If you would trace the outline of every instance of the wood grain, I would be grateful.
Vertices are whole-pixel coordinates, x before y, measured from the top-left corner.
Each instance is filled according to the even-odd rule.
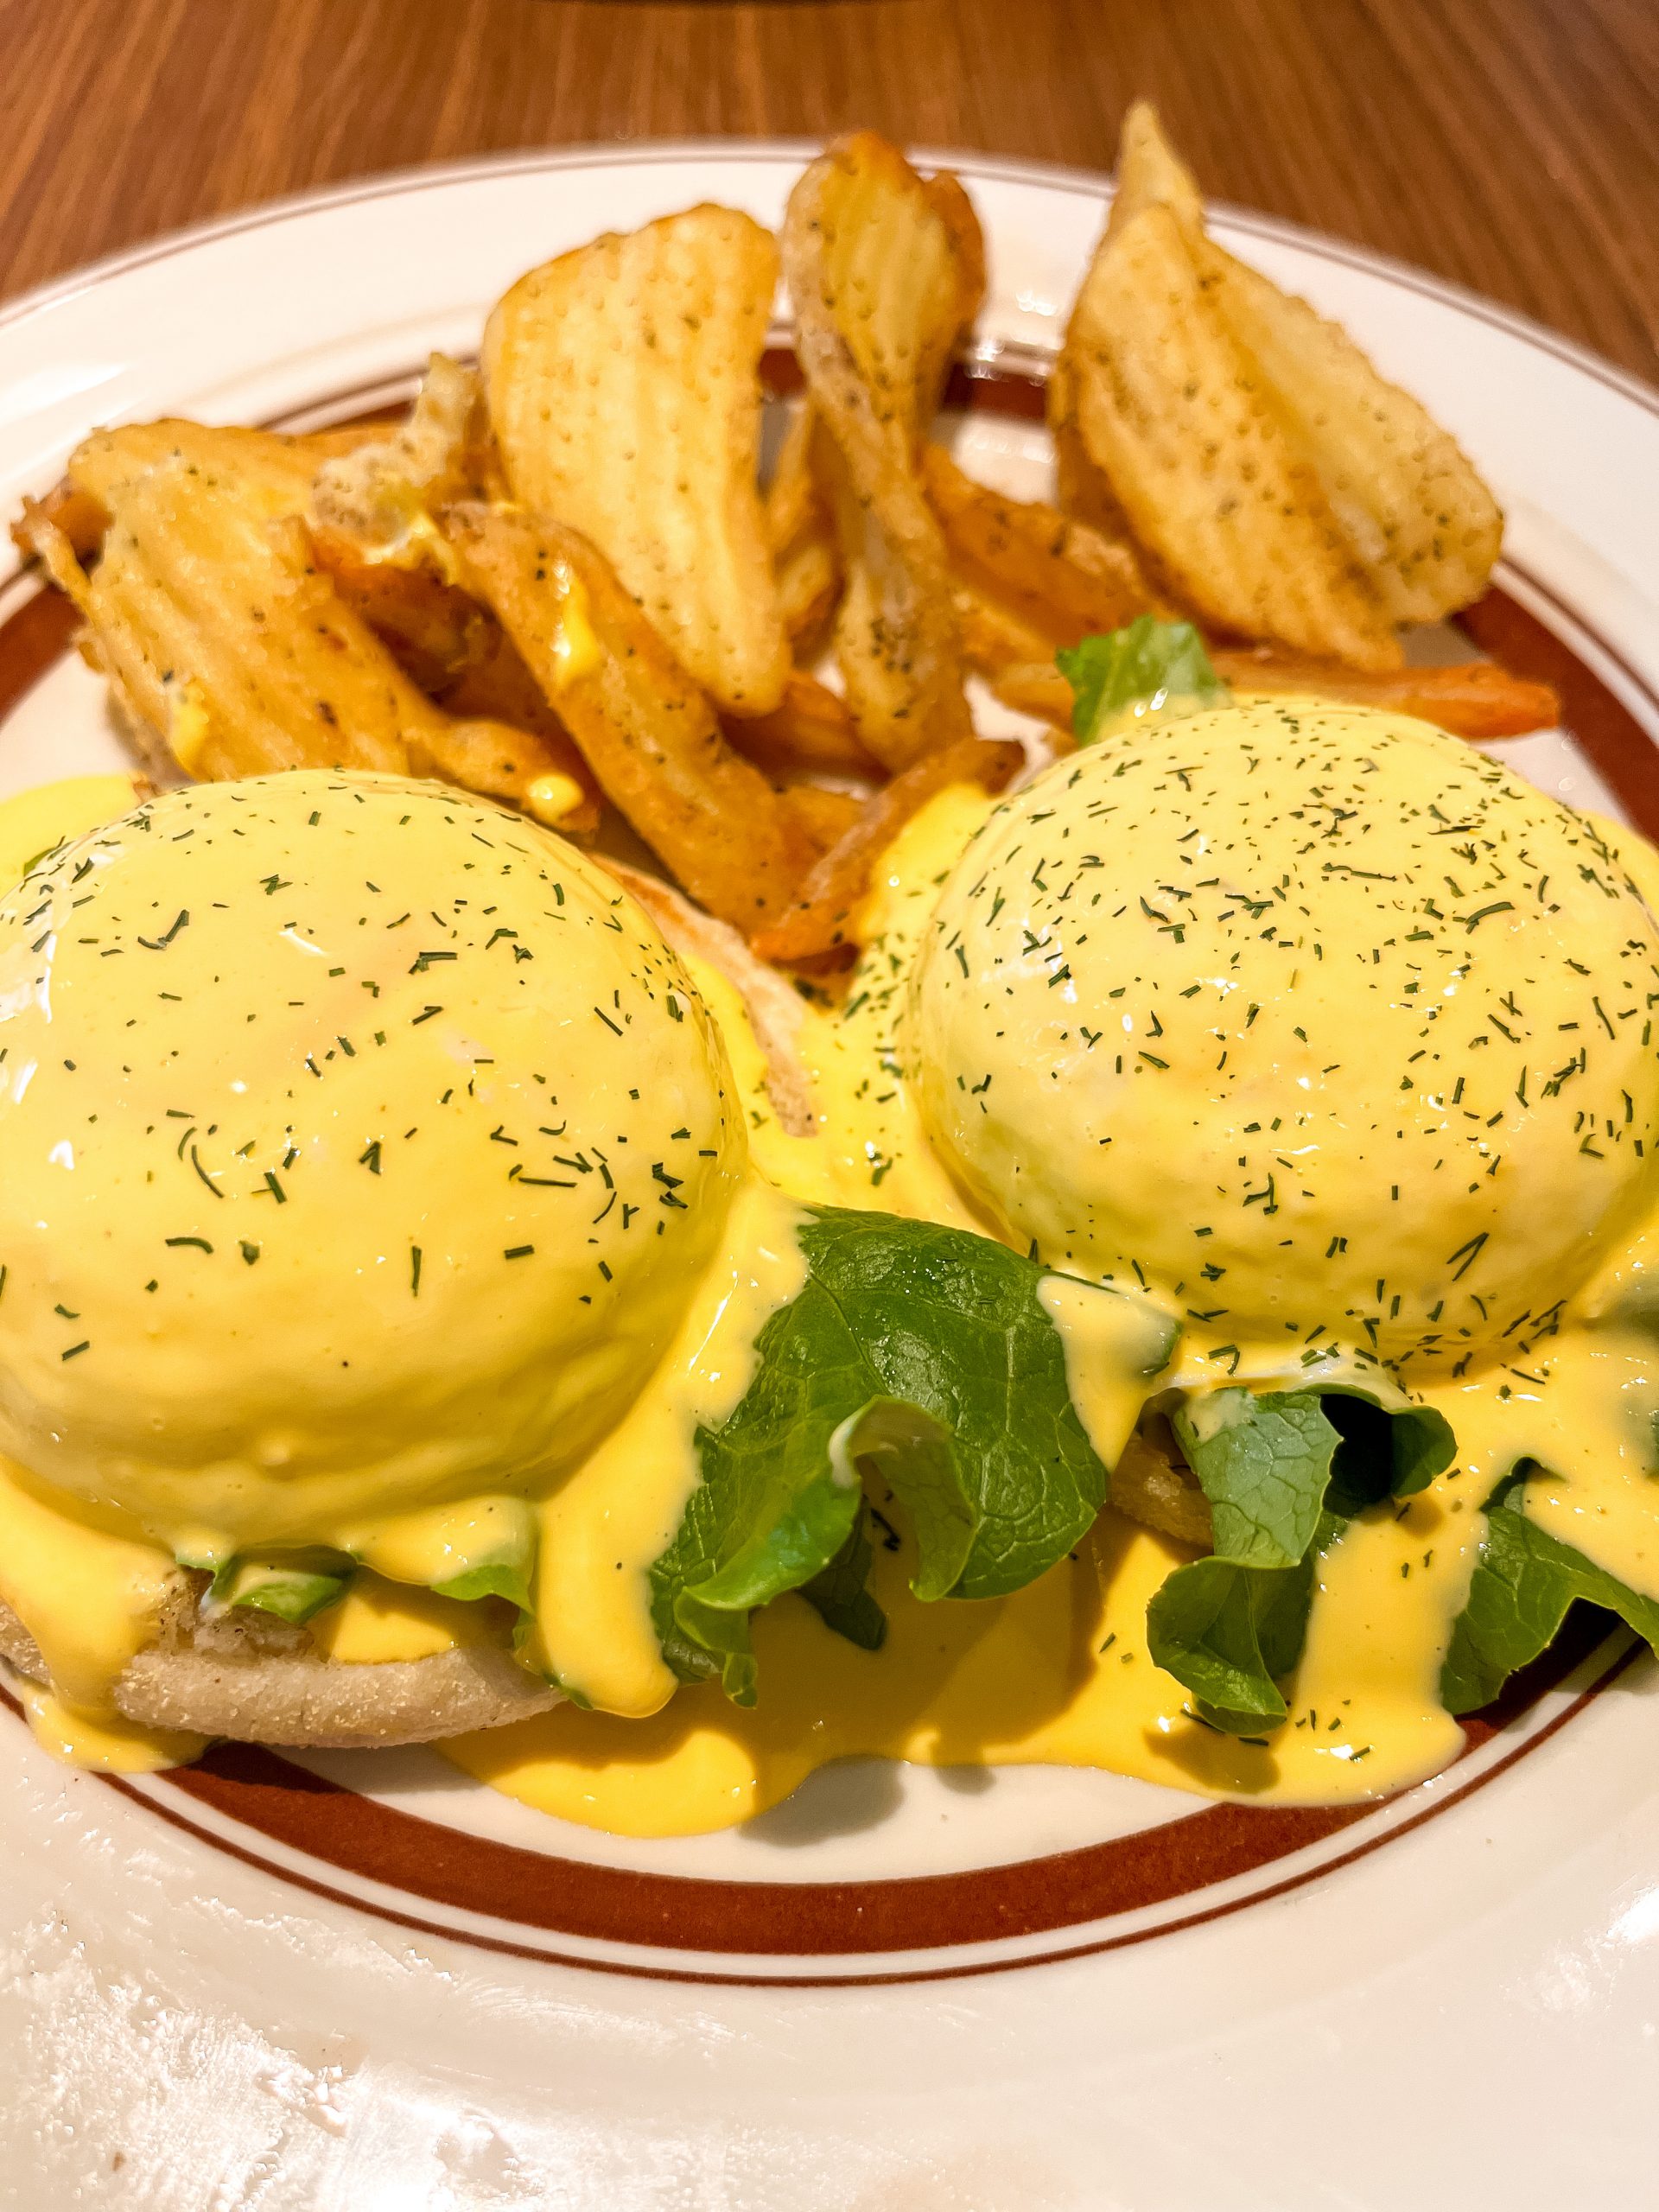
[[[863,123],[911,141],[1109,167],[1123,108],[1137,92],[1154,97],[1210,194],[1302,221],[1414,262],[1525,310],[1642,374],[1659,379],[1659,4],[1653,0],[1,0],[0,291],[12,293],[162,231],[276,194],[378,169],[499,149],[703,134],[825,135]]]

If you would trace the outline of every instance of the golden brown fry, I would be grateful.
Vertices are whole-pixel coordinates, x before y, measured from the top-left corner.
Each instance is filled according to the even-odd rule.
[[[969,733],[943,537],[917,479],[917,447],[935,409],[951,354],[976,308],[983,281],[982,253],[964,196],[945,187],[930,190],[893,146],[868,131],[837,142],[802,175],[791,194],[784,232],[785,267],[797,318],[798,351],[814,410],[834,442],[837,461],[831,488],[848,582],[835,626],[836,650],[850,706],[867,747],[897,769]]]
[[[336,531],[317,530],[312,534],[315,556],[349,605],[387,648],[399,667],[455,721],[479,724],[485,733],[481,744],[467,738],[442,757],[455,765],[440,771],[466,787],[525,804],[530,789],[556,777],[574,785],[582,797],[566,810],[550,813],[545,793],[531,809],[572,836],[589,835],[599,824],[599,794],[591,772],[491,611],[429,568],[368,558],[359,541]]]
[[[320,462],[380,434],[374,424],[293,435],[234,427],[219,428],[173,418],[94,432],[73,454],[64,479],[34,510],[62,533],[79,560],[89,559],[99,549],[109,519],[109,505],[123,486],[161,461],[176,457],[212,476],[244,482],[273,517],[307,511],[310,481]],[[29,551],[29,526],[19,519],[10,533],[21,551]]]
[[[1514,736],[1556,725],[1560,702],[1550,686],[1515,676],[1493,662],[1476,661],[1369,675],[1335,664],[1308,660],[1262,646],[1250,651],[1211,650],[1211,658],[1219,677],[1236,691],[1303,696],[1366,706],[1416,717],[1471,741]],[[1071,686],[1050,660],[1033,660],[1027,665],[1011,664],[990,677],[992,690],[1007,705],[1070,732],[1073,696]]]
[[[764,523],[768,546],[775,561],[801,537],[829,526],[830,519],[814,474],[811,455],[817,425],[810,403],[803,399],[793,402],[763,500]]]
[[[322,529],[358,542],[366,558],[442,573],[448,549],[432,516],[437,508],[462,499],[493,496],[499,488],[499,472],[489,428],[482,385],[477,372],[434,353],[409,416],[347,453],[328,460],[316,472],[311,496],[313,512]]]
[[[782,789],[783,800],[813,845],[815,855],[821,855],[837,844],[853,828],[863,813],[864,801],[854,793],[808,783],[798,783]]]
[[[1143,100],[1134,103],[1125,118],[1120,136],[1114,194],[1108,219],[1107,236],[1112,235],[1149,204],[1166,206],[1190,239],[1204,234],[1205,213],[1199,187],[1165,135],[1154,105]]]
[[[726,725],[728,734],[737,748],[769,772],[809,770],[880,779],[885,772],[861,744],[845,700],[809,673],[794,670],[789,678],[780,706],[766,717],[733,719]]]
[[[1229,327],[1274,391],[1389,619],[1396,623],[1430,623],[1471,602],[1484,588],[1501,547],[1503,523],[1497,502],[1458,443],[1415,398],[1385,380],[1341,327],[1204,238],[1196,246],[1198,271]]]
[[[804,658],[810,658],[836,610],[842,584],[842,567],[838,543],[833,533],[804,537],[777,563],[775,574],[780,608],[790,645]]]
[[[1033,658],[1025,663],[1011,662],[999,670],[988,671],[988,679],[994,694],[1011,709],[1047,722],[1070,741],[1075,695],[1069,682],[1060,673],[1052,658]]]
[[[1555,727],[1560,719],[1560,700],[1550,685],[1516,676],[1492,661],[1471,661],[1440,666],[1409,668],[1375,676],[1300,659],[1268,647],[1251,651],[1212,650],[1211,657],[1218,674],[1235,690],[1303,694],[1381,709],[1427,721],[1452,734],[1472,740],[1497,739]]]
[[[499,626],[477,601],[429,565],[405,566],[394,560],[375,558],[359,537],[321,524],[312,532],[316,560],[334,580],[346,601],[389,648],[402,668],[428,693],[437,697],[492,651]]]
[[[833,515],[823,497],[813,463],[814,443],[823,436],[809,404],[804,401],[795,405],[765,498],[766,528],[785,629],[792,646],[817,637],[830,617],[841,588],[842,564]]]
[[[1121,503],[1175,589],[1212,620],[1363,667],[1387,665],[1369,629],[1440,618],[1483,590],[1501,543],[1502,513],[1465,454],[1418,402],[1385,380],[1344,332],[1209,239],[1198,188],[1143,102],[1125,120],[1116,189],[1104,236],[1079,296],[1051,400],[1064,504],[1094,520],[1104,500]],[[1209,476],[1252,524],[1205,598],[1190,588],[1207,559],[1191,483],[1183,499],[1152,499],[1133,435],[1182,426],[1203,448]],[[1339,544],[1373,607],[1370,622],[1359,619],[1329,543],[1309,569],[1308,526]],[[1300,607],[1271,588],[1274,502],[1284,496],[1278,568],[1311,587]],[[1160,299],[1165,327],[1160,351],[1154,322]]]
[[[761,400],[759,371],[778,273],[773,238],[745,214],[705,205],[623,236],[608,234],[521,277],[491,314],[482,354],[491,412],[512,495],[528,508],[557,518],[599,546],[688,672],[728,713],[766,713],[779,702],[790,658],[756,483]]]
[[[941,447],[929,444],[922,453],[923,480],[929,500],[940,521],[956,576],[977,593],[1001,604],[1053,647],[1076,644],[1083,636],[1115,630],[1154,606],[1153,594],[1133,550],[1042,502],[1018,502],[971,480]]]
[[[581,838],[593,835],[599,824],[600,806],[596,784],[582,757],[562,730],[537,731],[489,717],[442,715],[408,734],[411,773],[435,776],[473,792],[512,804],[563,835]]]
[[[105,671],[149,763],[214,780],[302,766],[332,766],[404,773],[442,772],[475,790],[520,800],[549,819],[579,806],[583,798],[537,738],[481,722],[454,723],[410,683],[340,594],[315,556],[304,524],[294,515],[271,521],[245,497],[246,486],[203,471],[179,454],[111,486],[114,511],[96,569],[87,576],[64,537],[37,508],[27,520],[32,543],[88,625],[82,649]]]
[[[949,238],[956,276],[955,329],[950,328],[950,315],[942,313],[925,327],[927,347],[917,382],[921,407],[916,427],[916,436],[922,437],[942,402],[945,383],[958,345],[969,330],[983,301],[988,276],[983,232],[969,194],[954,172],[940,171],[923,180],[923,188],[931,209],[942,223]]]
[[[1109,480],[1158,577],[1173,596],[1217,626],[1375,671],[1397,665],[1400,653],[1386,611],[1338,524],[1314,470],[1287,429],[1277,400],[1205,293],[1180,224],[1166,203],[1151,201],[1103,240],[1075,305],[1065,342],[1067,387],[1087,452]]]
[[[959,581],[952,595],[966,663],[994,683],[1004,670],[1029,663],[1046,663],[1052,667],[1055,642],[1047,630],[1036,627],[1001,602]]]
[[[1180,1452],[1168,1420],[1156,1414],[1146,1416],[1112,1467],[1109,1492],[1110,1503],[1121,1512],[1180,1541],[1205,1550],[1212,1549],[1214,1538],[1210,1504],[1199,1484]]]
[[[107,509],[92,494],[78,490],[66,475],[41,500],[26,500],[24,509],[11,523],[10,533],[16,550],[26,559],[35,557],[34,538],[41,529],[50,528],[78,561],[91,558],[100,547],[109,520]]]
[[[1054,362],[1046,389],[1046,413],[1054,449],[1058,505],[1063,512],[1091,527],[1111,543],[1131,543],[1134,537],[1127,517],[1114,494],[1108,479],[1089,454],[1078,421],[1072,365],[1064,351]]]
[[[763,774],[728,745],[709,702],[671,655],[602,555],[575,530],[520,512],[468,502],[446,512],[443,524],[472,585],[492,606],[613,804],[693,895],[714,913],[751,933],[784,909],[813,859],[813,842]]]
[[[904,824],[931,798],[953,783],[976,782],[993,791],[1001,790],[1024,763],[1023,749],[1015,742],[969,739],[938,750],[908,767],[866,804],[859,822],[811,868],[798,899],[773,925],[753,938],[756,952],[783,965],[818,963],[843,954],[858,941],[858,909],[868,887],[871,871],[878,857]]]

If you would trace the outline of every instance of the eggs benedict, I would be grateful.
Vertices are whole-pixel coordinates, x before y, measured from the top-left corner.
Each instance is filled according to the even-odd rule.
[[[923,1596],[993,1592],[1039,1573],[1093,1522],[1115,1450],[1170,1332],[1109,1294],[1076,1287],[1121,1332],[1117,1399],[1086,1428],[1073,1407],[1041,1269],[985,1237],[801,1203],[755,1168],[721,1033],[683,963],[614,878],[547,831],[448,791],[395,778],[299,772],[168,792],[44,855],[0,904],[0,1647],[25,1679],[38,1726],[75,1755],[116,1764],[172,1758],[219,1733],[305,1745],[423,1740],[539,1711],[561,1698],[631,1718],[657,1711],[684,1680],[755,1695],[748,1614],[792,1589],[867,1642],[878,1632],[846,1569],[863,1545],[861,1463],[887,1465],[915,1525]],[[1039,1442],[1009,1445],[1010,1395],[1025,1393],[1050,1424]]]
[[[1580,1597],[1659,1632],[1649,1258],[1659,1082],[1650,1009],[1659,998],[1655,858],[1636,837],[1574,813],[1425,724],[1361,709],[1275,701],[1167,718],[1133,714],[998,804],[966,789],[944,794],[906,829],[880,867],[845,996],[807,1009],[797,1036],[817,1116],[805,1139],[761,1119],[751,1139],[774,1178],[802,1196],[986,1228],[1041,1261],[1082,1408],[1095,1376],[1116,1371],[1065,1304],[1072,1281],[1109,1286],[1167,1325],[1171,1345],[1112,1464],[1112,1506],[1063,1562],[980,1607],[922,1610],[906,1601],[910,1545],[899,1518],[861,1570],[889,1620],[881,1649],[865,1654],[787,1605],[754,1623],[766,1693],[752,1713],[674,1705],[623,1739],[561,1713],[456,1748],[468,1769],[534,1802],[609,1827],[709,1826],[774,1802],[824,1758],[865,1751],[928,1761],[1071,1762],[1268,1802],[1370,1797],[1424,1777],[1458,1754],[1459,1723],[1545,1646]],[[735,1046],[742,1011],[709,987]]]
[[[1586,1598],[1659,1636],[1649,1268],[1659,968],[1653,855],[1421,723],[1282,700],[1115,726],[998,804],[975,789],[941,793],[883,860],[846,991],[779,1002],[736,944],[658,887],[649,916],[606,868],[514,817],[400,779],[301,773],[168,795],[47,856],[0,907],[0,1633],[41,1732],[75,1756],[118,1764],[181,1757],[216,1733],[298,1744],[435,1740],[470,1773],[537,1806],[625,1833],[684,1833],[748,1816],[837,1756],[1079,1764],[1258,1801],[1369,1797],[1421,1778],[1457,1755],[1459,1726]]]

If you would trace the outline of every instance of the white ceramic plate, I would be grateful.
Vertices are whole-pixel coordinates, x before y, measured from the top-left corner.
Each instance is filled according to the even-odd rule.
[[[1042,2212],[1048,2207],[1205,2212],[1651,2201],[1659,1970],[1659,1670],[1612,1642],[1486,1729],[1446,1776],[1355,1818],[1226,1808],[1105,1777],[1038,1769],[964,1778],[865,1764],[831,1771],[748,1832],[662,1845],[612,1840],[538,1818],[419,1752],[293,1763],[232,1750],[186,1775],[121,1785],[59,1769],[0,1711],[1,2203],[40,2212],[77,2202],[183,2212],[386,2212],[558,2205],[575,2212]],[[470,351],[488,302],[525,266],[607,229],[711,198],[775,222],[806,149],[702,146],[435,169],[272,208],[146,249],[16,304],[0,317],[0,506],[48,485],[74,441],[96,423],[168,412],[304,425],[402,394],[429,348]],[[1502,588],[1471,620],[1479,640],[1562,689],[1568,728],[1507,749],[1547,788],[1659,828],[1659,398],[1559,340],[1415,274],[1251,218],[1225,219],[1226,242],[1336,316],[1465,439],[1510,515]],[[955,437],[973,469],[1027,494],[1044,488],[1049,458],[1029,398],[1102,218],[1100,179],[961,160],[991,242],[991,290]],[[121,759],[96,682],[68,658],[61,611],[21,575],[0,590],[0,792]]]

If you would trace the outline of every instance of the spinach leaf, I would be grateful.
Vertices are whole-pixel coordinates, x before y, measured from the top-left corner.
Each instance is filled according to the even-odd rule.
[[[756,1675],[747,1626],[749,1611],[784,1592],[815,1584],[836,1618],[857,1621],[861,1640],[874,1633],[874,1606],[856,1607],[851,1585],[861,1497],[860,1462],[872,1459],[912,1521],[918,1550],[915,1593],[925,1599],[999,1596],[1034,1580],[1086,1534],[1103,1499],[1108,1478],[1069,1397],[1064,1341],[1037,1294],[1047,1272],[1038,1263],[974,1234],[879,1214],[816,1208],[800,1233],[809,1277],[795,1300],[769,1318],[757,1341],[757,1371],[730,1419],[696,1435],[702,1476],[673,1543],[652,1568],[653,1618],[669,1663],[688,1681],[718,1675],[736,1701],[753,1702]],[[1140,1340],[1147,1381],[1166,1363],[1174,1329],[1148,1307]]]
[[[238,1556],[215,1574],[206,1600],[212,1610],[236,1607],[264,1612],[293,1625],[302,1625],[343,1597],[354,1572],[353,1562],[345,1554],[318,1548],[283,1554]]]
[[[1478,1710],[1495,1699],[1510,1675],[1541,1655],[1552,1643],[1573,1604],[1580,1599],[1614,1612],[1650,1644],[1659,1649],[1659,1604],[1637,1593],[1526,1518],[1523,1508],[1524,1467],[1504,1482],[1488,1505],[1486,1530],[1463,1612],[1457,1620],[1441,1675],[1441,1701],[1453,1715]]]
[[[1194,1694],[1199,1717],[1225,1732],[1250,1735],[1265,1732],[1284,1723],[1288,1711],[1275,1679],[1289,1673],[1300,1657],[1311,1603],[1316,1552],[1341,1532],[1343,1522],[1327,1514],[1319,1526],[1317,1543],[1306,1558],[1286,1568],[1258,1568],[1211,1556],[1174,1570],[1154,1595],[1147,1609],[1149,1656]]]
[[[1255,1568],[1283,1568],[1304,1558],[1326,1504],[1347,1516],[1387,1496],[1406,1496],[1421,1490],[1453,1460],[1456,1442],[1442,1415],[1424,1407],[1385,1408],[1356,1384],[1338,1388],[1254,1395],[1241,1387],[1190,1401],[1172,1417],[1177,1438],[1211,1506],[1216,1554]]]
[[[1165,623],[1147,613],[1116,631],[1084,639],[1077,646],[1058,652],[1055,663],[1074,690],[1073,732],[1080,744],[1090,742],[1105,734],[1115,717],[1138,704],[1170,718],[1229,702],[1230,693],[1215,673],[1197,630],[1187,622]]]
[[[1253,1733],[1281,1725],[1287,1709],[1274,1679],[1290,1671],[1300,1656],[1313,1590],[1313,1556],[1338,1535],[1348,1517],[1385,1497],[1414,1494],[1452,1463],[1456,1444],[1444,1417],[1425,1407],[1381,1402],[1362,1385],[1346,1383],[1321,1389],[1254,1394],[1240,1387],[1190,1401],[1171,1417],[1176,1436],[1211,1504],[1215,1555],[1173,1571],[1148,1606],[1148,1632],[1153,1659],[1195,1694],[1202,1717],[1232,1732]]]
[[[861,1510],[845,1545],[824,1569],[800,1587],[800,1595],[814,1606],[830,1630],[868,1651],[879,1649],[886,1639],[887,1621],[880,1607],[866,1586],[873,1556],[868,1508]]]

